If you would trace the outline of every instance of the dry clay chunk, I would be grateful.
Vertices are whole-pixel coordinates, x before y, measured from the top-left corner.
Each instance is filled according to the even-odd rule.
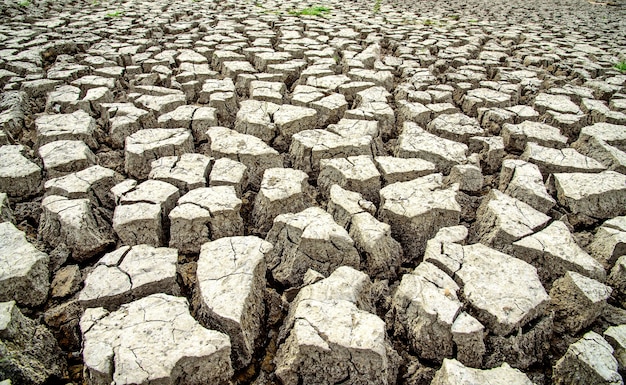
[[[456,360],[445,359],[442,366],[437,372],[431,384],[432,385],[488,384],[515,385],[533,385],[533,382],[523,373],[520,370],[512,368],[505,363],[498,367],[492,369],[484,370],[465,367],[465,366]]]
[[[308,183],[308,175],[302,171],[286,168],[271,168],[264,171],[260,189],[255,199],[254,206],[252,213],[252,220],[260,233],[266,234],[272,226],[274,218],[281,214],[299,212],[315,204],[314,200],[308,195],[311,188]]]
[[[618,372],[618,363],[613,354],[613,347],[597,333],[590,331],[574,344],[570,345],[566,353],[554,366],[552,379],[554,383],[558,385],[581,384],[612,385],[621,385],[624,383],[622,378]]]
[[[53,178],[59,177],[70,173],[80,171],[97,163],[96,157],[87,145],[83,141],[77,140],[59,140],[51,142],[39,147],[38,152],[41,158],[48,177]]]
[[[25,234],[9,222],[2,222],[0,226],[0,301],[7,301],[16,300],[20,305],[33,306],[38,306],[46,301],[50,284],[48,267],[49,259],[48,255],[38,250],[27,241]]]
[[[116,238],[110,225],[95,209],[90,199],[70,199],[60,196],[52,195],[44,198],[42,202],[42,214],[38,232],[46,242],[55,245],[61,242],[65,244],[71,252],[73,259],[80,262],[86,261],[115,243]]]
[[[605,171],[597,174],[577,173],[558,173],[553,175],[557,196],[559,203],[567,207],[572,213],[585,215],[595,218],[605,219],[626,214],[626,175],[611,171]]]
[[[275,150],[258,138],[252,135],[242,134],[236,131],[223,127],[213,127],[206,132],[209,139],[211,152],[210,155],[216,158],[221,158],[226,157],[244,164],[248,169],[248,180],[251,185],[258,188],[260,186],[264,170],[271,168],[283,167],[283,161],[281,155]]]
[[[113,252],[106,254],[97,264],[95,268],[85,279],[84,287],[80,293],[78,300],[85,307],[94,307],[101,306],[109,309],[135,299],[156,293],[164,293],[177,296],[179,289],[176,280],[176,266],[178,259],[178,254],[175,249],[165,248],[157,248],[147,245],[137,245],[135,246],[124,246]]]
[[[70,114],[41,115],[35,121],[35,125],[37,129],[37,145],[41,146],[57,140],[80,140],[86,143],[90,148],[94,149],[99,146],[93,136],[96,128],[96,121],[88,114],[81,109]]]
[[[405,122],[403,126],[402,132],[399,137],[397,146],[395,150],[395,156],[402,158],[419,158],[434,163],[438,172],[448,174],[453,166],[466,163],[468,149],[467,145],[451,140],[443,138],[427,132],[416,124],[411,122]]]
[[[122,176],[111,169],[96,165],[80,171],[57,178],[48,180],[45,184],[46,195],[57,195],[64,196],[71,199],[88,198],[96,205],[100,204],[108,208],[113,208],[115,204],[113,196],[110,189],[118,183],[122,181]]]
[[[232,186],[219,186],[215,187],[201,188],[192,190],[180,198],[177,205],[169,215],[171,225],[169,246],[177,249],[182,253],[197,253],[204,242],[224,237],[243,235],[243,221],[240,215],[242,201],[237,196],[235,190]]]
[[[176,186],[183,194],[196,188],[205,187],[209,178],[214,159],[200,154],[192,154],[191,153],[178,156],[169,156],[160,158],[152,162],[149,178],[166,182]]]
[[[355,247],[361,253],[364,264],[363,268],[372,277],[383,279],[394,278],[402,261],[402,247],[391,235],[391,228],[388,224],[378,221],[372,214],[375,210],[375,206],[370,202],[365,200],[361,194],[346,190],[337,185],[333,185],[330,189],[330,194],[328,206],[328,210],[333,216],[336,222],[348,230],[355,243]]]
[[[0,191],[4,192],[13,197],[26,197],[38,193],[42,189],[41,181],[42,179],[40,167],[26,158],[23,154],[26,150],[24,146],[20,145],[5,145],[0,147]]]
[[[146,179],[150,173],[151,167],[151,163],[158,158],[166,156],[177,156],[194,151],[193,138],[190,131],[183,128],[174,128],[172,129],[146,129],[137,131],[126,139],[125,146],[125,171],[132,177],[139,179]]]
[[[49,383],[63,376],[66,369],[66,360],[53,335],[46,327],[24,316],[14,301],[0,302],[0,350],[2,354],[0,364],[0,377],[9,381],[1,381],[0,383],[15,384],[40,384]]]
[[[249,364],[255,349],[255,342],[262,328],[265,308],[263,294],[266,284],[266,269],[265,256],[273,247],[270,243],[252,235],[244,237],[229,237],[205,243],[201,248],[196,275],[198,284],[197,299],[199,320],[205,325],[210,325],[229,335],[231,339],[234,368],[240,368]]]
[[[80,325],[83,336],[83,358],[85,369],[85,376],[88,383],[96,385],[108,385],[112,383],[123,385],[155,383],[181,383],[194,384],[227,382],[233,374],[230,358],[231,345],[228,336],[219,332],[203,328],[189,313],[189,305],[186,299],[163,294],[155,294],[122,306],[118,311],[109,313],[102,308],[88,308],[81,318]]]
[[[513,243],[513,255],[535,266],[543,283],[549,285],[556,279],[562,276],[568,271],[573,271],[604,282],[606,274],[602,265],[579,247],[566,225],[560,221],[556,221],[541,231],[521,239]]]
[[[444,252],[438,253],[431,251],[427,253],[427,260],[438,266],[459,284],[464,297],[474,310],[473,315],[496,335],[505,336],[515,330],[544,315],[549,301],[549,297],[540,281],[535,268],[526,262],[480,244],[466,246],[450,243],[443,243],[438,247]]]
[[[122,195],[115,209],[113,217],[113,227],[123,243],[129,245],[147,244],[157,247],[162,245],[164,240],[163,227],[163,221],[172,209],[179,196],[179,190],[174,186],[165,182],[154,180],[148,180],[134,187],[135,181],[131,180],[119,184],[113,189],[122,188],[126,182],[132,187]]]
[[[429,262],[422,262],[415,270],[413,274],[405,274],[393,297],[392,307],[394,316],[394,327],[396,334],[403,335],[408,339],[411,349],[417,353],[421,358],[440,362],[445,358],[453,357],[454,347],[452,329],[454,321],[461,312],[463,306],[457,296],[459,288],[452,278]]]
[[[612,289],[602,283],[572,271],[568,271],[563,277],[555,281],[550,291],[551,302],[550,307],[555,316],[555,331],[560,332],[566,332],[574,334],[591,325],[603,312],[607,299],[611,296]]]
[[[477,211],[476,233],[482,243],[502,251],[507,251],[512,247],[511,243],[516,241],[521,238],[529,235],[543,226],[549,221],[550,217],[536,210],[527,204],[500,192],[493,188],[484,199]]]
[[[289,151],[294,167],[310,174],[315,174],[319,172],[320,168],[320,162],[322,159],[343,158],[350,156],[367,155],[371,157],[375,155],[373,149],[372,138],[368,136],[357,138],[346,138],[325,130],[305,130],[293,135],[291,145]]]
[[[434,236],[440,228],[458,225],[460,220],[461,208],[455,199],[458,186],[445,187],[443,183],[443,176],[439,174],[432,174],[410,181],[391,184],[380,191],[381,202],[380,206],[380,219],[391,226],[393,236],[402,244],[407,260],[413,260],[418,258],[423,254],[428,240]]]
[[[557,203],[548,193],[543,181],[543,177],[539,169],[536,165],[521,160],[513,159],[507,159],[502,162],[502,166],[500,174],[499,190],[510,196],[527,204],[539,211],[546,213]]]
[[[331,186],[336,184],[343,188],[360,193],[367,199],[375,203],[379,201],[379,193],[381,186],[381,176],[371,157],[365,156],[351,156],[353,157],[330,159],[322,159],[320,162],[320,173],[318,177],[318,186],[324,196],[328,197]]]
[[[352,240],[345,229],[334,222],[333,218],[330,214],[318,207],[312,207],[295,214],[289,213],[280,215],[274,220],[274,224],[267,236],[267,240],[275,246],[268,256],[268,267],[275,279],[285,285],[294,286],[301,284],[305,273],[309,268],[327,275],[339,266],[349,266],[357,268],[360,266],[360,258]]]
[[[612,268],[620,257],[626,255],[626,216],[619,216],[605,221],[597,230],[593,241],[589,246],[590,253],[596,260],[602,264],[604,268],[608,270]]]
[[[357,384],[395,384],[399,358],[386,338],[384,321],[369,312],[371,306],[367,302],[371,285],[367,275],[344,265],[327,278],[302,289],[292,304],[280,338],[284,340],[276,355],[276,375],[284,385],[309,384],[336,384],[345,381]]]

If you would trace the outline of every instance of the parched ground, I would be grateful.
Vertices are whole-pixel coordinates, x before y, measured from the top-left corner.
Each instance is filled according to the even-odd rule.
[[[486,384],[624,384],[626,337],[626,3],[622,1],[353,1],[303,2],[186,0],[172,3],[161,1],[1,1],[0,21],[0,384]]]

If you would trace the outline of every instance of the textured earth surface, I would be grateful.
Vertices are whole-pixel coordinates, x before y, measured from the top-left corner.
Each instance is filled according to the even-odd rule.
[[[522,1],[397,1],[303,2],[186,0],[180,1],[0,1],[0,384],[484,384],[623,384],[626,365],[626,4],[622,0]]]

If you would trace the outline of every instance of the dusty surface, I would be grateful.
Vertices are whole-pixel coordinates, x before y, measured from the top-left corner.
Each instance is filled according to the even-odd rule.
[[[450,384],[493,381],[543,385],[572,383],[574,377],[586,383],[623,384],[626,308],[626,75],[613,66],[626,61],[626,3],[622,0],[523,1],[497,0],[303,2],[189,0],[177,1],[90,1],[2,0],[0,8],[0,250],[0,383],[31,384],[231,383],[236,384]]]

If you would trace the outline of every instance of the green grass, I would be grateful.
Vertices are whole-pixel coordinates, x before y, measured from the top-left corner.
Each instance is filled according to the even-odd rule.
[[[426,26],[430,26],[434,24],[434,23],[431,19],[427,19],[423,21],[423,24]]]
[[[31,4],[29,0],[24,0],[17,3],[20,7],[27,7],[31,5],[29,4]]]
[[[373,12],[374,14],[378,14],[380,11],[382,3],[382,0],[376,0],[373,8]]]
[[[292,11],[288,12],[292,15],[299,16],[323,16],[329,13],[330,13],[330,9],[328,7],[322,6],[317,6],[315,7],[310,7],[297,11]]]
[[[613,67],[622,73],[626,73],[626,60],[622,60],[621,62],[615,63]]]
[[[105,18],[114,18],[121,17],[123,16],[125,12],[124,11],[116,10],[117,11],[107,13],[105,16]]]

